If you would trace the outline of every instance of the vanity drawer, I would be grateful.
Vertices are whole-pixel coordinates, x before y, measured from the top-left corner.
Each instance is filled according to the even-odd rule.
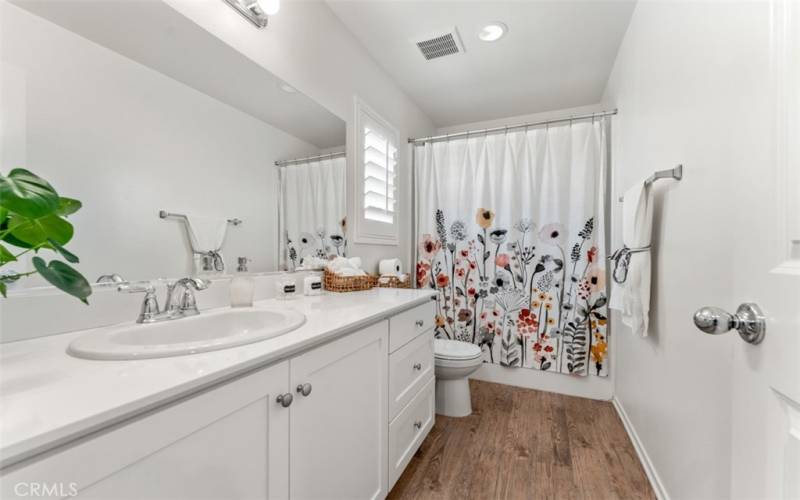
[[[419,391],[434,375],[434,358],[433,343],[434,337],[432,332],[425,332],[389,356],[389,414],[390,420],[396,416],[414,397]]]
[[[434,395],[435,381],[431,379],[389,426],[389,491],[400,476],[434,424],[435,414],[435,399]]]
[[[395,351],[409,342],[420,334],[433,328],[435,319],[435,305],[433,301],[429,301],[419,306],[394,316],[390,318],[390,329],[389,352]]]

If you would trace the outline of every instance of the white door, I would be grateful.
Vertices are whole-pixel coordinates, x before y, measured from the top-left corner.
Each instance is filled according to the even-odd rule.
[[[773,142],[766,150],[772,151],[761,165],[754,165],[750,177],[741,179],[731,196],[737,206],[741,236],[736,252],[734,295],[738,301],[758,303],[766,317],[766,332],[763,342],[757,345],[737,341],[734,351],[732,382],[732,444],[731,448],[732,496],[736,498],[800,498],[800,126],[800,3],[793,0],[773,1],[771,57],[774,91],[763,124]],[[759,120],[761,115],[742,117],[748,120]]]
[[[290,416],[290,495],[293,499],[342,499],[355,500],[384,497],[387,493],[388,391],[387,373],[388,353],[388,322],[384,321],[293,358],[290,363],[290,379],[295,397]]]

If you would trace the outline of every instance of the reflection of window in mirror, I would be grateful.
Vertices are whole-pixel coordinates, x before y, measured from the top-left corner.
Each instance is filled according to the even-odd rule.
[[[354,227],[354,240],[361,243],[394,245],[398,243],[396,187],[398,156],[398,133],[390,124],[362,101],[356,98],[356,121],[357,141],[356,154],[356,184],[354,192],[357,193]]]

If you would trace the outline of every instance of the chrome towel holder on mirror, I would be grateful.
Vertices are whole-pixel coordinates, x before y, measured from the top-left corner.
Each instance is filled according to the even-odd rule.
[[[189,221],[185,214],[171,213],[164,210],[159,210],[159,218],[165,219],[169,218],[173,218],[182,220],[185,222]],[[231,218],[226,221],[235,226],[242,224],[242,220],[238,218]]]
[[[202,271],[216,271],[220,272],[224,271],[225,265],[220,251],[222,243],[220,241],[220,247],[212,250],[202,250],[194,247],[193,236],[194,233],[188,218],[185,214],[171,213],[161,209],[158,214],[159,218],[166,219],[170,218],[180,220],[184,223],[187,233],[189,233],[189,243],[193,254],[202,256]],[[242,224],[242,220],[238,218],[229,218],[226,222],[234,226],[238,226]],[[223,242],[225,237],[223,235]]]
[[[649,186],[659,179],[673,179],[678,181],[682,180],[683,174],[683,165],[679,164],[675,168],[657,171],[651,176],[645,180],[645,186]],[[624,196],[619,196],[619,202],[624,201]]]

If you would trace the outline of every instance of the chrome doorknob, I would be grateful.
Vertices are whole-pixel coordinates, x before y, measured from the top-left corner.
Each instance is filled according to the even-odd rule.
[[[738,331],[742,339],[751,344],[759,344],[764,339],[766,328],[766,319],[759,307],[753,303],[744,303],[739,306],[735,314],[731,314],[720,308],[706,306],[696,311],[693,318],[695,326],[703,332],[714,335],[722,334],[734,329]]]
[[[292,404],[293,400],[293,397],[291,393],[286,393],[284,394],[278,395],[276,399],[276,402],[281,404],[284,408],[288,407]]]
[[[297,393],[301,394],[304,396],[309,396],[312,390],[312,386],[309,382],[304,384],[299,384],[296,389]]]

